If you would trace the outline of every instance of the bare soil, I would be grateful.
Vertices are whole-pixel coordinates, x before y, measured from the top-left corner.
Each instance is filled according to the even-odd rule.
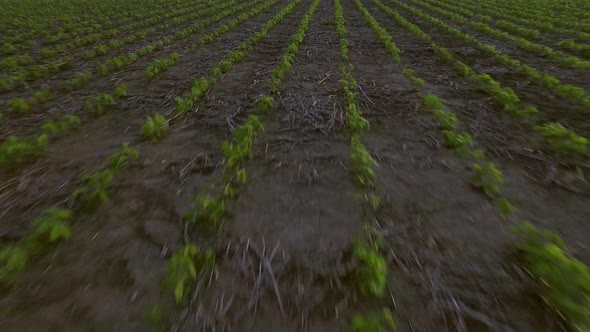
[[[139,129],[148,114],[159,113],[174,117],[174,98],[189,91],[192,80],[205,75],[225,54],[252,35],[288,2],[283,1],[196,51],[186,49],[202,35],[233,19],[234,15],[109,77],[96,79],[80,91],[60,94],[44,108],[24,117],[10,117],[0,127],[0,138],[36,132],[41,121],[73,113],[86,120],[79,129],[50,143],[47,154],[18,170],[0,171],[0,244],[12,244],[31,232],[31,221],[48,207],[67,202],[83,174],[105,168],[106,158],[123,142],[131,142],[140,150],[140,159],[116,178],[107,203],[94,212],[77,214],[71,240],[52,248],[20,273],[14,286],[0,291],[0,331],[348,331],[352,315],[385,306],[395,312],[397,331],[566,331],[560,320],[548,311],[519,266],[509,225],[524,219],[562,235],[576,257],[589,265],[590,193],[588,160],[566,166],[543,150],[529,123],[506,117],[489,97],[442,62],[428,46],[384,14],[369,0],[363,2],[403,52],[401,63],[394,63],[352,1],[342,1],[352,56],[347,63],[340,58],[332,1],[322,0],[272,110],[263,113],[252,106],[257,98],[269,93],[268,80],[312,1],[304,0],[274,30],[212,88],[189,116],[173,118],[170,135],[157,144],[140,143]],[[400,72],[410,65],[427,83],[424,89],[441,97],[472,136],[504,173],[505,195],[518,208],[515,217],[505,219],[485,196],[469,184],[469,163],[442,145],[443,138],[431,114],[421,107],[421,95]],[[231,204],[219,230],[187,226],[181,217],[192,208],[191,197],[222,179],[221,143],[251,114],[258,115],[265,127],[254,145],[254,159],[247,163],[248,180]],[[476,69],[490,74],[542,111],[535,121],[559,121],[590,138],[590,125],[582,111],[522,79],[458,41],[401,10],[401,14]],[[350,168],[350,148],[344,133],[344,98],[339,67],[351,63],[359,86],[358,104],[371,127],[363,136],[363,143],[379,164],[375,184],[384,206],[377,212],[368,211],[359,201]],[[377,226],[384,237],[389,270],[388,295],[381,301],[353,297],[354,271],[358,264],[352,254],[353,242],[364,235],[366,224]],[[170,257],[187,237],[213,249],[217,255],[214,273],[197,282],[186,302],[176,306],[172,293],[162,287]],[[84,113],[83,104],[85,97],[111,91],[118,82],[128,84],[130,96],[98,119]],[[589,75],[545,67],[545,62],[508,45],[473,34],[526,63],[559,74],[559,78],[590,90]],[[147,63],[177,51],[181,58],[175,66],[149,82],[143,75]],[[154,325],[149,313],[156,304],[165,316],[161,326]],[[57,87],[70,72],[37,84]],[[0,96],[1,103],[25,92],[19,90]],[[86,63],[78,63],[72,71],[101,62],[101,57]],[[175,31],[161,32],[149,37],[156,39]],[[142,46],[134,43],[120,54]]]

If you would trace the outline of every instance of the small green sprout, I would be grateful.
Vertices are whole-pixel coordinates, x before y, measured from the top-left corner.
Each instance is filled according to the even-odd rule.
[[[130,160],[137,160],[139,157],[139,151],[135,149],[130,147],[129,144],[125,143],[118,149],[118,151],[109,157],[109,166],[114,170],[120,170],[126,167]]]
[[[221,198],[215,198],[211,196],[207,195],[199,195],[194,198],[194,200],[196,203],[196,207],[191,211],[185,215],[185,219],[186,219],[194,223],[200,223],[210,227],[216,227],[221,221],[225,213],[225,201]]]
[[[194,244],[188,244],[180,248],[171,258],[168,267],[168,275],[165,282],[166,288],[173,289],[176,302],[181,303],[185,293],[185,288],[190,281],[196,280],[198,275],[202,273],[205,269],[213,266],[215,262],[215,254],[210,250],[204,250]]]
[[[503,183],[503,176],[500,170],[492,163],[485,164],[473,164],[474,174],[471,179],[471,183],[476,187],[482,189],[486,195],[493,198],[497,197],[500,193],[500,187]]]
[[[274,98],[271,96],[265,96],[257,99],[255,103],[256,107],[260,110],[265,112],[269,111],[272,107],[274,103]]]
[[[588,152],[588,139],[578,135],[574,132],[566,128],[559,123],[548,123],[541,126],[537,126],[533,129],[541,134],[551,149],[558,154],[566,157],[583,156]]]
[[[169,129],[169,125],[168,121],[164,115],[160,114],[154,114],[150,116],[149,115],[146,121],[141,128],[141,133],[144,139],[152,143],[157,142],[161,140],[167,136]]]
[[[108,169],[101,171],[84,175],[83,178],[83,184],[76,189],[72,195],[73,200],[80,204],[82,208],[90,211],[94,210],[104,203],[108,201],[109,198],[108,193],[108,188],[110,187],[114,174],[112,170]]]
[[[387,265],[385,259],[380,252],[377,243],[373,241],[367,244],[360,241],[355,241],[354,253],[356,257],[360,262],[360,266],[357,272],[358,282],[358,286],[361,294],[379,297],[382,297],[385,291],[387,279]]]
[[[393,318],[393,315],[389,309],[383,307],[383,311],[381,313],[377,313],[366,315],[356,315],[353,319],[351,324],[351,328],[352,332],[384,332],[395,328],[395,322]]]

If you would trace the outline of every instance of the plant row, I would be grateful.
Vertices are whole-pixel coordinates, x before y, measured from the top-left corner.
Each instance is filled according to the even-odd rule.
[[[0,144],[0,168],[13,169],[29,162],[35,158],[45,153],[50,139],[61,136],[80,125],[81,121],[78,117],[69,115],[59,120],[49,120],[44,122],[41,126],[41,134],[36,138],[19,138],[15,136],[11,136],[6,140]],[[109,94],[101,94],[93,97],[89,97],[85,102],[84,107],[87,111],[97,115],[101,115],[116,104],[116,100],[127,96],[127,87],[124,85],[119,85],[115,88],[114,97]]]
[[[439,58],[445,62],[452,64],[455,70],[464,77],[478,85],[487,93],[495,98],[498,103],[502,106],[504,111],[512,115],[519,117],[527,117],[538,112],[536,108],[531,106],[519,108],[520,100],[517,94],[509,88],[504,88],[490,76],[486,74],[480,74],[464,63],[454,58],[453,54],[446,49],[433,42],[432,38],[418,27],[408,21],[395,11],[385,5],[379,0],[374,0],[378,7],[404,27],[411,31],[419,38],[429,43]],[[587,139],[578,135],[574,132],[556,123],[548,123],[532,129],[541,133],[548,148],[555,153],[560,156],[571,158],[583,157],[587,154],[588,143]],[[547,134],[548,129],[552,134]]]
[[[564,251],[565,247],[560,239],[553,234],[536,230],[532,225],[525,223],[515,229],[520,238],[518,249],[522,251],[527,266],[538,283],[541,295],[547,304],[551,307],[571,325],[578,330],[583,330],[590,325],[590,289],[588,285],[590,281],[590,270],[582,263],[568,256]],[[493,163],[483,161],[485,157],[483,151],[475,149],[470,136],[466,133],[458,131],[458,118],[446,108],[442,100],[433,94],[426,94],[423,99],[423,105],[432,113],[443,132],[447,146],[456,150],[461,156],[475,159],[471,184],[480,189],[489,197],[496,200],[496,205],[505,216],[513,211],[513,207],[506,198],[501,197],[501,186],[503,182],[503,177],[499,168]],[[413,76],[410,81],[424,81],[417,77],[412,69],[405,71],[406,76]]]
[[[492,37],[502,40],[513,42],[519,47],[536,55],[554,60],[560,65],[567,68],[582,69],[590,69],[590,62],[571,56],[566,55],[562,52],[553,49],[539,44],[533,43],[526,39],[521,37],[515,36],[505,32],[491,28],[487,23],[481,22],[466,22],[465,18],[457,14],[453,11],[444,9],[438,7],[419,0],[412,0],[411,2],[423,8],[449,18],[458,23],[464,25],[468,25]]]
[[[582,88],[567,84],[563,84],[553,75],[540,73],[535,69],[527,65],[521,63],[521,61],[514,59],[509,56],[498,51],[494,46],[482,43],[470,35],[449,26],[445,23],[421,11],[396,0],[391,0],[395,5],[416,16],[436,26],[441,29],[446,33],[462,40],[477,49],[484,54],[491,56],[497,61],[506,67],[512,69],[539,84],[556,94],[574,103],[586,108],[590,106],[590,96]]]
[[[250,115],[245,123],[232,131],[232,140],[223,142],[221,147],[223,154],[223,178],[221,186],[222,190],[218,195],[200,194],[194,197],[195,207],[185,214],[185,219],[193,224],[197,224],[204,227],[218,227],[225,214],[226,201],[237,196],[239,187],[247,181],[247,175],[244,164],[253,157],[253,145],[257,136],[263,129],[262,124],[257,116]],[[196,243],[187,243],[176,251],[169,263],[168,273],[165,284],[174,294],[177,303],[181,302],[184,297],[186,287],[214,265],[215,255],[209,250],[203,250]],[[189,100],[192,108],[192,102],[198,100],[224,73],[228,71],[256,44],[266,37],[269,31],[279,23],[299,4],[300,0],[295,0],[287,5],[278,13],[265,23],[256,34],[239,45],[237,49],[230,53],[227,58],[221,61],[210,71],[214,72],[209,79],[202,77],[194,82],[192,92],[184,97],[177,98],[177,109],[178,113],[184,113],[190,109],[178,109],[184,100]]]
[[[356,183],[361,189],[360,198],[374,211],[379,208],[380,200],[375,191],[375,169],[378,165],[361,141],[362,133],[369,128],[369,122],[362,117],[362,113],[356,101],[358,96],[358,84],[353,75],[353,66],[342,66],[340,70],[342,75],[340,82],[344,92],[345,100],[345,116],[346,126],[345,133],[350,142],[351,152],[351,171]],[[355,240],[353,252],[358,265],[355,271],[356,289],[361,296],[367,299],[383,299],[387,285],[388,271],[387,261],[381,252],[382,243],[378,233],[369,231],[367,240]],[[355,332],[376,331],[383,331],[396,328],[392,312],[386,306],[378,310],[372,310],[367,313],[358,314],[354,315],[351,321],[351,330]],[[346,61],[349,57],[348,44],[346,37],[347,33],[342,6],[340,0],[335,0],[335,13],[336,29],[340,42],[340,52],[342,60]],[[376,33],[384,31],[376,23],[366,12],[360,3],[356,2],[357,6],[363,13],[367,21],[373,28]],[[383,45],[389,50],[398,50],[390,38],[380,38]],[[391,53],[392,58],[400,57],[398,52]]]
[[[194,103],[204,96],[206,92],[232,68],[236,64],[241,61],[252,48],[267,36],[269,31],[282,21],[284,17],[290,13],[302,0],[294,0],[287,5],[278,13],[265,23],[256,34],[243,42],[234,50],[228,53],[226,58],[217,63],[209,72],[209,77],[200,77],[194,81],[190,91],[182,96],[175,99],[176,107],[177,114],[184,114],[191,111]]]
[[[16,280],[17,275],[36,258],[44,253],[46,249],[62,241],[69,239],[71,235],[71,225],[74,218],[81,213],[93,211],[109,200],[108,191],[111,185],[113,178],[131,162],[139,157],[139,152],[128,145],[124,144],[108,158],[108,167],[104,170],[83,175],[80,185],[75,189],[70,198],[71,207],[52,207],[41,213],[32,224],[33,232],[13,245],[7,245],[0,249],[0,286],[7,287],[12,285]]]

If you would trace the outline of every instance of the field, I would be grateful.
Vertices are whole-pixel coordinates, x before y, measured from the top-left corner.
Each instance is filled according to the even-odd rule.
[[[590,1],[586,0],[242,0],[63,0],[1,0],[0,33],[0,331],[586,331],[590,328],[590,161],[588,151],[590,99]]]

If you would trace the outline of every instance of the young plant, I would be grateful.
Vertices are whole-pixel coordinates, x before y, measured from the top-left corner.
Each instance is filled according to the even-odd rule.
[[[555,234],[550,232],[538,230],[528,222],[512,228],[519,238],[517,247],[523,254],[528,270],[537,281],[541,297],[554,310],[576,331],[587,331],[590,327],[590,268],[576,259],[571,257],[565,252],[566,248],[562,240]]]
[[[9,101],[8,104],[9,108],[13,111],[20,114],[24,114],[29,113],[31,108],[28,101],[25,99],[18,97]]]
[[[180,248],[171,258],[168,267],[168,275],[165,282],[166,287],[173,290],[176,302],[180,303],[184,297],[186,285],[190,282],[196,280],[199,275],[208,268],[212,267],[215,262],[215,257],[213,252],[209,250],[204,250],[194,244],[188,244]]]
[[[139,151],[135,149],[130,147],[129,144],[125,143],[118,150],[118,151],[109,157],[109,166],[114,170],[120,170],[125,168],[131,160],[137,160],[139,157]]]
[[[375,313],[367,315],[356,315],[353,319],[351,324],[351,328],[352,332],[385,332],[389,330],[393,330],[395,327],[395,323],[393,317],[393,315],[389,309],[383,307],[383,311],[379,313]]]
[[[61,88],[66,91],[71,91],[78,90],[85,86],[92,78],[92,73],[88,71],[82,71],[84,72],[77,73],[75,77],[67,81],[65,81]]]
[[[167,136],[169,129],[169,125],[168,121],[164,115],[160,114],[154,114],[150,116],[149,115],[146,121],[141,128],[141,134],[145,140],[153,143],[157,142],[161,140]]]
[[[503,183],[503,176],[500,170],[492,163],[485,164],[473,164],[474,174],[471,179],[471,182],[474,186],[483,190],[486,195],[493,198],[499,196],[501,190],[500,187]]]
[[[19,166],[33,158],[40,155],[46,151],[48,142],[48,135],[42,135],[34,140],[25,140],[12,136],[0,145],[0,168],[10,168]]]
[[[69,225],[71,221],[72,213],[70,210],[55,207],[46,211],[38,218],[34,221],[35,231],[31,235],[24,239],[24,248],[26,248],[28,253],[35,254],[42,250],[45,246],[53,244],[57,242],[69,239],[71,235],[71,230]]]
[[[541,126],[536,126],[534,129],[541,134],[544,139],[551,149],[559,155],[567,157],[584,156],[588,150],[588,139],[578,135],[574,132],[566,128],[559,123],[548,123]]]
[[[41,127],[43,132],[52,137],[57,137],[62,135],[75,128],[81,124],[81,121],[79,117],[73,115],[69,115],[60,120],[48,120],[43,123]]]
[[[375,179],[375,174],[374,167],[378,167],[378,164],[372,157],[368,152],[363,144],[357,139],[353,139],[351,142],[351,163],[352,161],[351,169],[353,173],[358,184],[362,186],[372,188],[375,184],[374,177]]]
[[[124,84],[117,84],[115,88],[115,93],[114,91],[115,98],[119,99],[128,96],[128,86]]]
[[[256,107],[260,110],[265,112],[269,111],[272,107],[274,103],[274,98],[271,96],[265,96],[257,99],[255,103]]]
[[[82,179],[84,183],[76,189],[72,195],[74,201],[78,202],[82,208],[90,211],[94,210],[104,203],[108,201],[109,198],[108,193],[108,189],[112,181],[114,174],[112,170],[108,169],[106,170],[84,175]]]
[[[194,223],[199,223],[212,228],[217,226],[221,221],[225,213],[225,201],[221,198],[217,198],[207,195],[199,195],[194,198],[197,206],[191,211],[185,215],[185,219],[186,219]]]
[[[11,246],[0,249],[0,284],[4,286],[10,286],[15,282],[15,278],[18,273],[24,269],[27,263],[28,259],[28,255],[25,249],[21,248],[17,246]]]
[[[415,75],[415,71],[413,69],[407,68],[402,71],[402,75],[403,73],[410,81],[413,87],[417,89],[422,87],[425,83],[424,80],[423,80],[419,78]]]
[[[385,259],[381,254],[377,243],[373,241],[366,243],[359,241],[355,241],[354,254],[359,261],[360,265],[357,271],[358,285],[359,291],[364,295],[379,297],[382,297],[385,291],[387,279],[387,265]]]
[[[107,110],[115,104],[115,100],[111,95],[107,94],[100,94],[100,95],[93,97],[88,98],[85,102],[85,108],[89,111],[95,113],[96,115],[100,115],[104,114]]]

